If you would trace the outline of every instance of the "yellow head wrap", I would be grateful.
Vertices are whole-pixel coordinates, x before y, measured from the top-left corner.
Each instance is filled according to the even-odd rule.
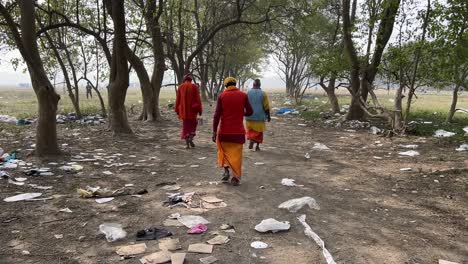
[[[227,86],[228,83],[237,83],[237,80],[233,77],[228,77],[226,78],[225,78],[224,82],[224,86]]]

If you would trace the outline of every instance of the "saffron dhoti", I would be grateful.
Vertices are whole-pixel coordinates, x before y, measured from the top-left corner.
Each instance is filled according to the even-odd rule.
[[[198,123],[198,121],[197,119],[191,120],[193,119],[184,119],[183,122],[181,135],[181,139],[186,139],[190,137],[190,136],[194,137],[196,135],[196,131]]]
[[[264,121],[260,121],[246,120],[247,135],[247,139],[253,141],[257,143],[263,143],[263,132],[265,131],[266,125]]]
[[[228,142],[220,142],[218,139],[217,143],[218,153],[218,167],[230,167],[236,178],[240,179],[242,175],[242,162],[243,148],[243,144]]]

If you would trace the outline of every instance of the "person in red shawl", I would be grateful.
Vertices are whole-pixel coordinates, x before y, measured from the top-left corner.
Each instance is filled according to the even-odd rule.
[[[218,153],[218,166],[223,167],[225,171],[222,180],[224,182],[228,182],[230,178],[230,168],[234,174],[231,180],[231,184],[235,186],[239,186],[242,173],[242,163],[243,145],[245,142],[245,135],[246,133],[243,122],[244,116],[249,116],[253,114],[253,110],[249,102],[247,95],[236,87],[236,80],[232,77],[227,77],[224,82],[226,88],[224,92],[219,95],[213,121],[213,141],[217,143]]]
[[[193,140],[196,134],[197,125],[198,125],[197,115],[202,115],[202,105],[199,92],[198,85],[192,83],[192,79],[193,79],[191,74],[184,75],[183,83],[179,85],[176,98],[175,111],[182,122],[182,126],[181,139],[184,139],[186,143],[186,148],[195,147]]]

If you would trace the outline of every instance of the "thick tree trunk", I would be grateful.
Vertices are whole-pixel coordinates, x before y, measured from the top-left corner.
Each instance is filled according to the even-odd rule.
[[[42,156],[57,155],[61,153],[57,142],[56,119],[57,106],[60,97],[56,92],[50,82],[44,69],[37,45],[35,17],[34,2],[33,0],[18,1],[21,14],[20,24],[21,32],[21,39],[19,39],[19,34],[17,30],[10,27],[15,37],[15,41],[18,46],[23,57],[27,65],[31,79],[33,88],[36,94],[38,101],[38,116],[36,140],[35,155]],[[12,21],[6,17],[2,9],[2,13],[7,20]]]
[[[446,120],[447,123],[449,123],[453,122],[453,118],[455,113],[458,100],[458,94],[460,86],[460,85],[457,84],[453,91],[453,94],[451,106],[449,111],[448,116]]]
[[[115,134],[129,134],[133,133],[129,125],[125,107],[125,101],[129,80],[128,68],[126,54],[127,43],[125,33],[125,24],[124,1],[116,1],[106,0],[107,7],[113,19],[114,25],[114,32],[113,49],[110,78],[109,91],[109,104],[110,110],[109,114],[110,128]]]

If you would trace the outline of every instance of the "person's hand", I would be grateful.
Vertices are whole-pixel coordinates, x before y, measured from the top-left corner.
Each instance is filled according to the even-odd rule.
[[[217,134],[218,133],[214,132],[212,137],[212,141],[216,143],[217,138]]]

